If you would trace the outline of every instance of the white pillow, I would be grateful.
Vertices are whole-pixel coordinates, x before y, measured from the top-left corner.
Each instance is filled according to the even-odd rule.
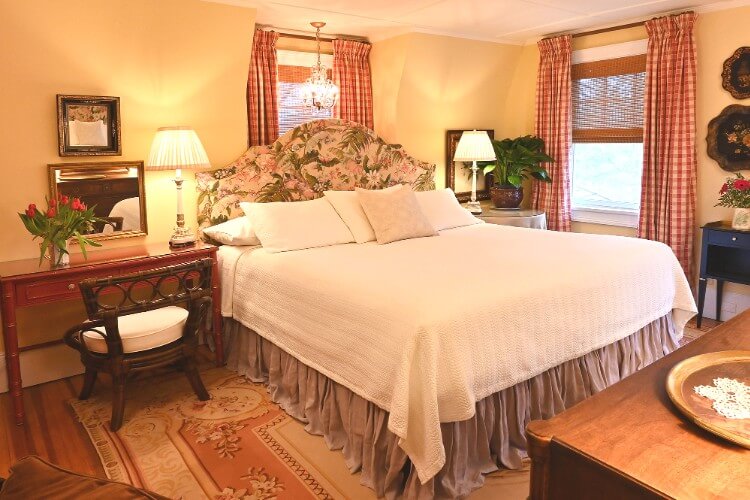
[[[414,192],[420,207],[432,226],[438,231],[482,223],[483,221],[474,216],[466,209],[462,207],[455,196],[454,192],[449,188],[439,190]]]
[[[355,191],[324,191],[325,197],[331,204],[348,227],[357,243],[365,243],[376,239],[375,233],[363,209],[359,199]],[[379,191],[387,192],[399,189],[403,186],[399,184]]]
[[[389,191],[373,191],[356,188],[357,194],[364,210],[372,226],[379,244],[384,244],[400,240],[438,235],[421,209],[412,190],[409,186],[404,186],[400,189]]]
[[[351,232],[328,201],[324,197],[310,201],[255,203],[241,202],[240,206],[247,215],[264,249],[272,253],[342,244],[355,242]]]
[[[203,233],[213,240],[222,244],[238,246],[243,245],[260,245],[260,241],[257,236],[247,216],[243,216],[203,229]]]

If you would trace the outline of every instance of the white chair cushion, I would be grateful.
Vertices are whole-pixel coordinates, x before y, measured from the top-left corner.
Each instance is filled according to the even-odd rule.
[[[159,309],[122,316],[118,318],[118,326],[124,352],[129,353],[137,352],[155,348],[168,344],[180,338],[183,334],[183,329],[188,316],[188,310],[175,306],[168,306]],[[107,346],[104,337],[88,330],[83,335],[87,347],[91,352],[107,353]],[[103,328],[97,329],[103,332]]]

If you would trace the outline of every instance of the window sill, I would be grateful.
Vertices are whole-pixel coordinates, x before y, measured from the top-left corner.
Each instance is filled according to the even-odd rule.
[[[615,226],[637,228],[639,221],[639,213],[632,211],[611,209],[593,208],[572,208],[571,219],[576,222],[581,222]]]

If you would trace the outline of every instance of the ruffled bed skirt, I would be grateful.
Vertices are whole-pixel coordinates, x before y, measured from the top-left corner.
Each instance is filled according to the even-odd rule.
[[[628,337],[578,358],[564,363],[526,381],[493,394],[477,402],[475,416],[469,420],[440,424],[447,460],[442,470],[427,483],[421,484],[406,454],[397,444],[398,438],[387,428],[389,413],[309,367],[235,320],[225,319],[225,343],[228,347],[228,367],[257,382],[267,382],[271,397],[293,417],[305,423],[307,432],[323,436],[329,448],[342,450],[350,471],[361,473],[361,483],[373,489],[379,497],[416,499],[429,498],[461,498],[482,485],[486,474],[504,467],[514,469],[521,467],[526,448],[525,427],[532,420],[549,418],[557,414],[662,357],[679,346],[670,314],[655,321]]]

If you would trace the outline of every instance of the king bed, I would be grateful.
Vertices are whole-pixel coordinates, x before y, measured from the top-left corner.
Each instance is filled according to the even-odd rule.
[[[527,447],[523,428],[532,419],[549,418],[676,349],[685,323],[697,311],[686,279],[670,248],[658,243],[632,238],[554,232],[477,223],[439,229],[436,237],[411,238],[386,244],[354,242],[279,252],[260,245],[227,244],[219,248],[228,366],[253,380],[267,382],[273,399],[294,417],[306,423],[308,432],[324,436],[329,447],[342,450],[350,470],[361,472],[361,482],[387,498],[462,498],[483,483],[483,475],[502,467],[519,468]],[[434,166],[411,158],[398,146],[390,146],[364,127],[335,119],[307,123],[285,134],[271,146],[254,147],[227,168],[198,174],[199,221],[204,229],[241,216],[241,202],[287,202],[317,199],[327,190],[378,189],[404,183],[418,192],[434,190]]]

